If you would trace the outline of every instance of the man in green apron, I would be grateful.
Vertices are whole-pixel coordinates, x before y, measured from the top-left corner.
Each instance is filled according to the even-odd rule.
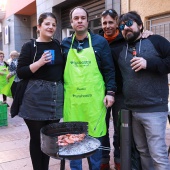
[[[64,121],[66,122],[77,121],[88,122],[88,134],[91,136],[99,139],[106,134],[106,122],[105,124],[106,109],[111,106],[114,102],[114,94],[116,90],[114,66],[109,46],[106,40],[102,37],[96,34],[91,33],[88,29],[88,12],[84,8],[79,6],[72,9],[70,13],[70,17],[71,25],[75,32],[73,35],[63,40],[62,43],[63,54],[66,60],[64,75],[64,94],[65,99],[64,102]],[[97,150],[96,153],[89,158],[90,168],[92,170],[100,170],[101,154],[101,150]],[[71,170],[82,170],[82,164],[81,160],[75,160],[70,162]]]

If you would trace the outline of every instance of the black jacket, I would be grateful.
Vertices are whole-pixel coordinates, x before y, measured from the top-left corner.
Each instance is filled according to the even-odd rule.
[[[118,65],[117,62],[114,61],[115,68],[115,80],[116,82],[117,90],[116,94],[118,94],[122,93],[122,88],[123,84],[122,80],[122,76]],[[125,44],[126,43],[125,40],[122,35],[120,31],[118,35],[110,44],[109,42],[109,45],[111,49],[115,49]],[[104,33],[102,29],[99,31],[99,34],[104,37]],[[114,56],[113,59],[114,60]]]
[[[37,42],[33,39],[23,44],[20,55],[18,61],[17,70],[17,74],[20,79],[40,79],[48,81],[56,82],[62,80],[63,80],[64,62],[64,60],[61,51],[60,44],[57,40],[53,40],[50,42]],[[39,60],[44,52],[44,50],[48,50],[49,49],[55,49],[56,63],[55,65],[50,65],[46,64],[41,67],[34,73],[30,70],[30,64],[37,61]],[[35,61],[34,60],[35,57]]]

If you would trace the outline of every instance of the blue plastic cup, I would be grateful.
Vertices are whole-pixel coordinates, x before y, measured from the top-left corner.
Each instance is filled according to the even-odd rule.
[[[51,56],[52,56],[51,60],[52,61],[47,63],[48,65],[52,65],[55,64],[55,50],[48,49],[50,50],[46,50],[43,52],[48,52],[46,51],[50,52]]]

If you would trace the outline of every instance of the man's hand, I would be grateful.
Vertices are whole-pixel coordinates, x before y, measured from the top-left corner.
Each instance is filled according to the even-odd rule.
[[[0,75],[4,75],[6,73],[0,72]]]
[[[9,73],[6,77],[8,80],[12,77],[11,73],[10,75]]]
[[[148,38],[149,36],[155,34],[151,31],[147,30],[142,33],[142,38]]]
[[[7,68],[3,68],[2,71],[7,71]]]
[[[134,71],[135,69],[135,72],[137,72],[141,70],[142,69],[146,69],[147,63],[145,59],[141,57],[135,57],[129,62],[131,62],[131,66]]]
[[[112,106],[115,101],[113,96],[109,95],[106,95],[104,99],[104,103],[107,108]]]

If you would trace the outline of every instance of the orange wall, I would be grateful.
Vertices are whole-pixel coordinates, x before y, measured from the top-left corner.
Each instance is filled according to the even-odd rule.
[[[31,3],[35,1],[36,0],[7,0],[6,7],[6,14],[5,18],[9,17],[10,15],[14,14]]]

